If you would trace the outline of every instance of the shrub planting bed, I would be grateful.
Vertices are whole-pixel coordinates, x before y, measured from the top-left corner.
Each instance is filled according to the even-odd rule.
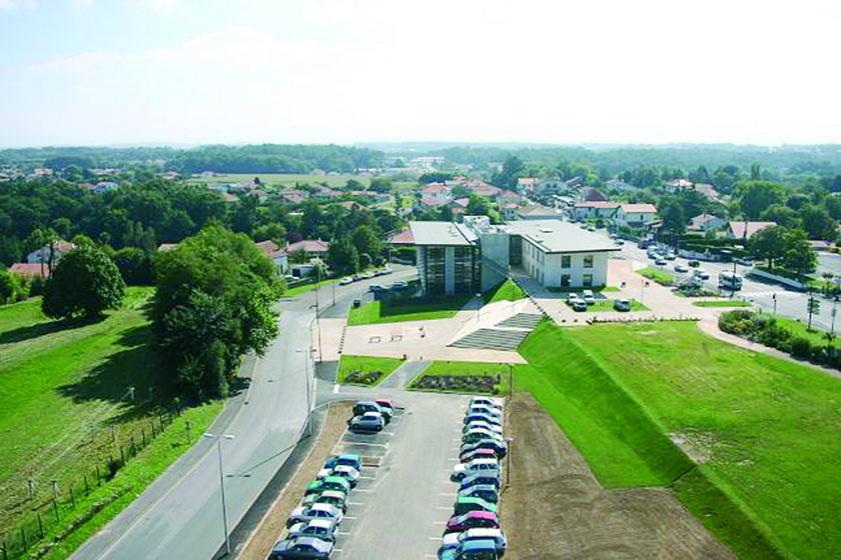
[[[495,394],[499,394],[500,374],[493,375],[423,375],[412,383],[411,388],[424,390]]]

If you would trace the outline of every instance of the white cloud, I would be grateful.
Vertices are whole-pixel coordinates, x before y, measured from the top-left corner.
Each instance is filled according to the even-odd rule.
[[[94,4],[94,0],[70,0],[70,5],[71,9],[82,11],[89,10],[93,8]]]
[[[36,7],[38,1],[34,0],[0,0],[0,9],[10,10],[12,9],[23,8],[30,9]]]
[[[181,3],[180,0],[127,0],[127,4],[131,7],[139,9],[149,10],[156,13],[170,13],[175,11],[179,8]]]

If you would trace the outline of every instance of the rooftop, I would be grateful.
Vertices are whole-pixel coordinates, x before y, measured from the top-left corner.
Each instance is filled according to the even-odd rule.
[[[452,222],[436,221],[414,221],[409,224],[414,241],[416,245],[453,246],[470,246],[471,242],[466,236],[462,229]]]
[[[618,247],[609,239],[603,235],[587,231],[571,223],[558,220],[536,220],[532,221],[518,221],[509,223],[505,226],[511,233],[520,235],[543,249],[547,253],[561,253],[617,251]]]

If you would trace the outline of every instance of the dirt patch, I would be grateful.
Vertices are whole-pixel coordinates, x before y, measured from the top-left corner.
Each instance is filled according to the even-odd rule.
[[[668,434],[673,443],[679,447],[697,464],[708,462],[713,454],[713,450],[716,444],[715,437],[711,434],[703,432],[685,432],[681,433],[673,432]]]
[[[512,560],[585,559],[735,559],[734,555],[714,538],[674,497],[668,489],[646,488],[607,490],[601,487],[582,457],[553,420],[528,393],[517,393],[507,406],[506,423],[507,432],[514,440],[511,459],[511,486],[505,490],[501,502],[501,519],[509,540],[509,551],[505,558]]]
[[[331,403],[323,427],[314,446],[298,470],[272,505],[243,549],[238,553],[237,558],[243,560],[265,560],[284,529],[286,520],[296,506],[300,503],[307,485],[317,474],[339,440],[346,427],[346,419],[351,415],[352,403]]]

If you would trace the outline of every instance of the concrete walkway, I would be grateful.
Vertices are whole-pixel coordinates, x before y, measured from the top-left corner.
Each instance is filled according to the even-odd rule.
[[[387,378],[377,387],[384,388],[406,388],[412,380],[419,375],[429,367],[432,362],[428,360],[422,360],[418,361],[408,361],[401,365]]]

